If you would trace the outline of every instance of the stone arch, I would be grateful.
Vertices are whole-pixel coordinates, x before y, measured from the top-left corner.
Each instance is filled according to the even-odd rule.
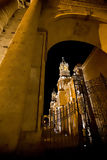
[[[54,6],[55,4],[50,1],[50,2],[53,12],[49,10],[49,6],[43,9],[45,10],[41,11],[43,12],[41,15],[41,21],[43,21],[43,23],[40,22],[40,27],[42,26],[48,33],[48,47],[46,48],[49,48],[56,43],[58,43],[58,38],[59,38],[59,42],[65,40],[75,40],[85,42],[92,44],[97,47],[102,49],[105,52],[107,52],[107,46],[106,48],[107,40],[106,42],[107,36],[107,25],[106,6],[101,6],[86,4],[78,4],[78,2],[71,2],[73,3],[68,5],[64,0],[65,5],[61,2],[57,2],[56,5],[58,8],[55,9]],[[62,35],[70,33],[67,35],[61,39],[61,37],[62,36],[58,37],[61,32],[62,28],[63,28],[65,27],[66,32],[65,34],[63,30],[62,33]],[[57,39],[56,41],[52,43],[52,40],[57,34]],[[74,31],[73,32],[67,31],[69,30],[70,26]],[[84,38],[84,34],[87,34],[87,38]],[[53,34],[51,37],[51,31],[54,33],[54,36]],[[75,27],[75,30],[72,28]],[[71,33],[75,33],[75,37],[74,34]],[[70,38],[70,34],[72,35]],[[58,28],[58,29],[56,28],[57,26]],[[55,34],[55,33],[57,33],[56,35]],[[52,36],[51,40],[50,39]],[[52,28],[53,26],[53,30]],[[93,36],[94,34],[94,38]]]
[[[106,42],[107,36],[107,18],[106,13],[104,13],[101,15],[94,15],[96,16],[90,15],[85,15],[81,13],[70,13],[64,12],[66,13],[58,14],[54,17],[54,22],[55,22],[70,18],[73,19],[77,19],[78,21],[78,19],[82,21],[86,22],[85,26],[79,22],[77,22],[78,25],[76,29],[78,30],[79,25],[83,30],[85,29],[85,31],[87,31],[86,27],[88,26],[89,27],[87,24],[87,20],[88,22],[97,23],[98,25],[98,34],[97,36],[99,37],[97,37],[99,40],[99,44],[97,41],[96,43],[92,41],[92,43],[90,40],[86,41],[81,39],[79,40],[83,42],[89,43],[96,46],[97,47],[101,49],[106,53],[107,51],[107,46],[106,48],[107,40]],[[74,40],[77,40],[81,37],[79,37],[76,39],[74,37]],[[94,31],[93,34],[95,35]],[[93,40],[95,38],[94,36]],[[80,30],[79,28],[79,30],[78,33]],[[104,15],[104,19],[103,17]]]
[[[105,31],[106,29],[106,24],[100,21],[91,19],[86,19],[86,15],[81,16],[81,14],[75,16],[71,15],[66,15],[66,17],[62,16],[57,18],[56,19],[54,14],[51,15],[49,10],[49,13],[45,13],[44,15],[44,11],[41,15],[40,20],[38,27],[38,38],[37,43],[38,47],[36,48],[37,50],[38,58],[35,53],[35,55],[32,56],[34,56],[32,65],[33,67],[36,66],[39,68],[40,66],[40,71],[38,69],[33,68],[38,71],[36,71],[38,76],[40,72],[40,77],[38,79],[39,83],[37,84],[37,88],[39,88],[39,92],[38,94],[36,90],[37,102],[37,106],[33,105],[34,108],[38,107],[36,108],[37,112],[33,113],[33,119],[35,119],[35,114],[37,118],[35,123],[33,120],[26,118],[29,122],[30,125],[28,127],[28,124],[29,123],[24,122],[26,123],[24,129],[22,130],[31,130],[31,127],[29,127],[31,125],[34,124],[32,128],[35,130],[35,125],[36,123],[36,129],[40,129],[41,121],[41,115],[43,115],[43,109],[44,89],[44,82],[45,66],[47,54],[50,48],[57,43],[62,41],[73,40],[77,41],[84,42],[91,44],[97,47],[98,48],[96,52],[98,51],[102,54],[103,54],[101,50],[99,49],[101,49],[105,52],[107,52],[105,43],[106,41],[107,40],[102,37],[103,40],[101,40],[101,38],[99,35],[99,27],[104,33],[103,27],[105,27]],[[83,27],[83,29],[80,30],[80,28],[79,26]],[[41,48],[42,45],[42,51],[39,51]],[[76,24],[78,27],[75,29]],[[100,26],[101,25],[103,26],[101,29]],[[100,30],[100,35],[102,36],[101,32]],[[37,59],[36,62],[35,64],[35,59]],[[42,62],[39,62],[39,58],[40,60]],[[29,108],[27,112],[29,113]],[[103,34],[104,36],[107,34]],[[90,28],[90,33],[89,31]],[[82,34],[81,31],[81,30],[82,30]],[[39,40],[40,37],[40,42]],[[83,31],[84,29],[84,33]],[[75,33],[76,31],[76,35]],[[88,35],[87,33],[88,31]],[[104,43],[103,41],[104,39]]]
[[[48,45],[47,47],[48,49],[55,44],[62,41],[71,40],[84,42],[92,44],[95,46],[99,47],[100,48],[101,46],[99,37],[98,33],[99,25],[98,23],[88,22],[90,21],[85,22],[84,20],[79,19],[77,20],[69,18],[67,18],[56,22],[52,22],[49,27],[48,32]],[[93,40],[93,33],[95,33],[95,37]],[[87,33],[87,37],[86,35]]]
[[[107,52],[106,41],[107,30],[106,28],[107,24],[103,22],[103,18],[102,20],[101,17],[94,18],[89,16],[83,15],[81,13],[77,15],[75,14],[69,14],[56,16],[56,17],[52,15],[49,17],[43,17],[41,16],[42,21],[43,19],[42,23],[39,24],[39,30],[46,35],[45,42],[45,46],[46,48],[45,53],[45,57],[47,57],[47,54],[50,48],[56,44],[62,41],[68,41],[68,40],[84,42],[95,46],[97,48],[95,52],[92,52],[98,55],[101,54],[99,57],[102,56],[102,61],[104,60],[106,56],[105,53]],[[44,83],[44,74],[41,78],[41,80],[43,83],[41,84],[42,88],[42,89],[41,93],[39,97],[42,97],[42,101],[44,96],[43,92],[44,88],[43,89]],[[43,102],[42,104],[39,100],[40,104],[39,108],[42,108],[42,112],[43,110]],[[88,77],[87,80],[89,80],[92,78],[96,78],[92,76],[90,77]],[[93,58],[95,58],[92,54],[93,59],[90,59],[90,61],[94,61],[95,59]],[[85,70],[85,73],[87,73],[87,68],[89,67],[87,67],[83,70]],[[99,68],[97,75],[97,77],[100,71],[100,69]],[[93,76],[96,71],[94,67],[94,69]],[[43,67],[43,71],[45,74],[45,72],[44,68],[46,67]],[[104,73],[105,73],[105,69],[102,67],[100,68],[104,69]],[[101,63],[99,61],[97,65]],[[44,66],[45,66],[46,61],[45,63],[44,61]],[[105,59],[105,63],[106,65],[106,61]]]
[[[106,41],[107,31],[106,26],[107,28],[107,24],[103,23],[98,22],[100,21],[89,20],[87,21],[86,19],[80,18],[75,19],[75,18],[66,17],[65,19],[65,17],[58,20],[52,21],[51,21],[46,29],[47,29],[48,33],[48,42],[47,47],[48,49],[52,47],[55,44],[61,41],[70,40],[72,40],[84,42],[91,44],[101,49],[105,52],[107,52]]]

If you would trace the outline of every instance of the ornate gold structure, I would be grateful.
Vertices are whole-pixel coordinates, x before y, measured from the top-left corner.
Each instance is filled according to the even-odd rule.
[[[75,139],[79,142],[81,136],[84,142],[88,141],[91,143],[92,143],[92,136],[91,129],[89,124],[88,105],[88,95],[85,90],[85,84],[81,67],[81,66],[79,63],[74,69],[74,73],[71,78],[70,74],[69,67],[68,63],[65,62],[63,58],[59,68],[60,73],[59,74],[60,76],[57,84],[58,90],[58,91],[56,94],[54,90],[52,93],[52,99],[50,103],[49,116],[49,124],[50,128],[54,130],[54,132],[59,133],[64,133],[67,137],[67,135],[71,135],[77,138]]]

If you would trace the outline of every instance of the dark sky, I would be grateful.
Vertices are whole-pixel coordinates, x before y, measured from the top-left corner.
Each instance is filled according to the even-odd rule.
[[[56,85],[59,78],[59,66],[62,60],[62,57],[64,57],[65,61],[69,64],[69,68],[72,76],[72,71],[76,64],[79,63],[83,64],[86,59],[92,50],[93,48],[93,46],[89,44],[83,42],[71,41],[64,41],[66,42],[61,42],[57,44],[54,46],[49,50],[46,64],[45,81],[44,101],[44,114],[48,114],[49,108],[50,108],[51,94],[54,88],[56,92],[57,91],[57,87]]]

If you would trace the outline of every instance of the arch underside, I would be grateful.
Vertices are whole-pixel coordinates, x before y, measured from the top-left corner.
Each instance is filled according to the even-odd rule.
[[[57,43],[62,41],[71,40],[79,41],[88,43],[100,48],[104,51],[107,52],[105,33],[107,36],[107,30],[106,32],[107,24],[107,18],[106,14],[107,10],[107,6],[99,1],[96,3],[88,2],[68,1],[64,0],[66,1],[58,1],[52,2],[54,1],[49,1],[42,11],[42,14],[41,14],[39,27],[42,28],[47,31],[48,35],[48,41],[47,46],[48,50],[50,48]]]
[[[52,21],[45,26],[44,27],[45,32],[47,32],[47,50],[48,50],[54,45],[57,43],[64,41],[70,41],[68,40],[76,41],[85,42],[93,45],[97,47],[102,49],[100,38],[99,32],[100,26],[100,25],[99,21],[88,20],[82,17],[81,19],[80,16],[77,18],[76,19],[74,14],[73,17],[71,17],[68,15],[66,16],[61,16],[57,19],[54,19],[54,21]]]

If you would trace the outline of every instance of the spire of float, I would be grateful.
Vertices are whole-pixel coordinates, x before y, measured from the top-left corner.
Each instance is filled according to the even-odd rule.
[[[68,63],[65,62],[64,57],[62,57],[62,62],[60,64],[60,68],[59,66],[60,75],[59,73],[60,77],[69,77],[70,75],[69,67]]]

